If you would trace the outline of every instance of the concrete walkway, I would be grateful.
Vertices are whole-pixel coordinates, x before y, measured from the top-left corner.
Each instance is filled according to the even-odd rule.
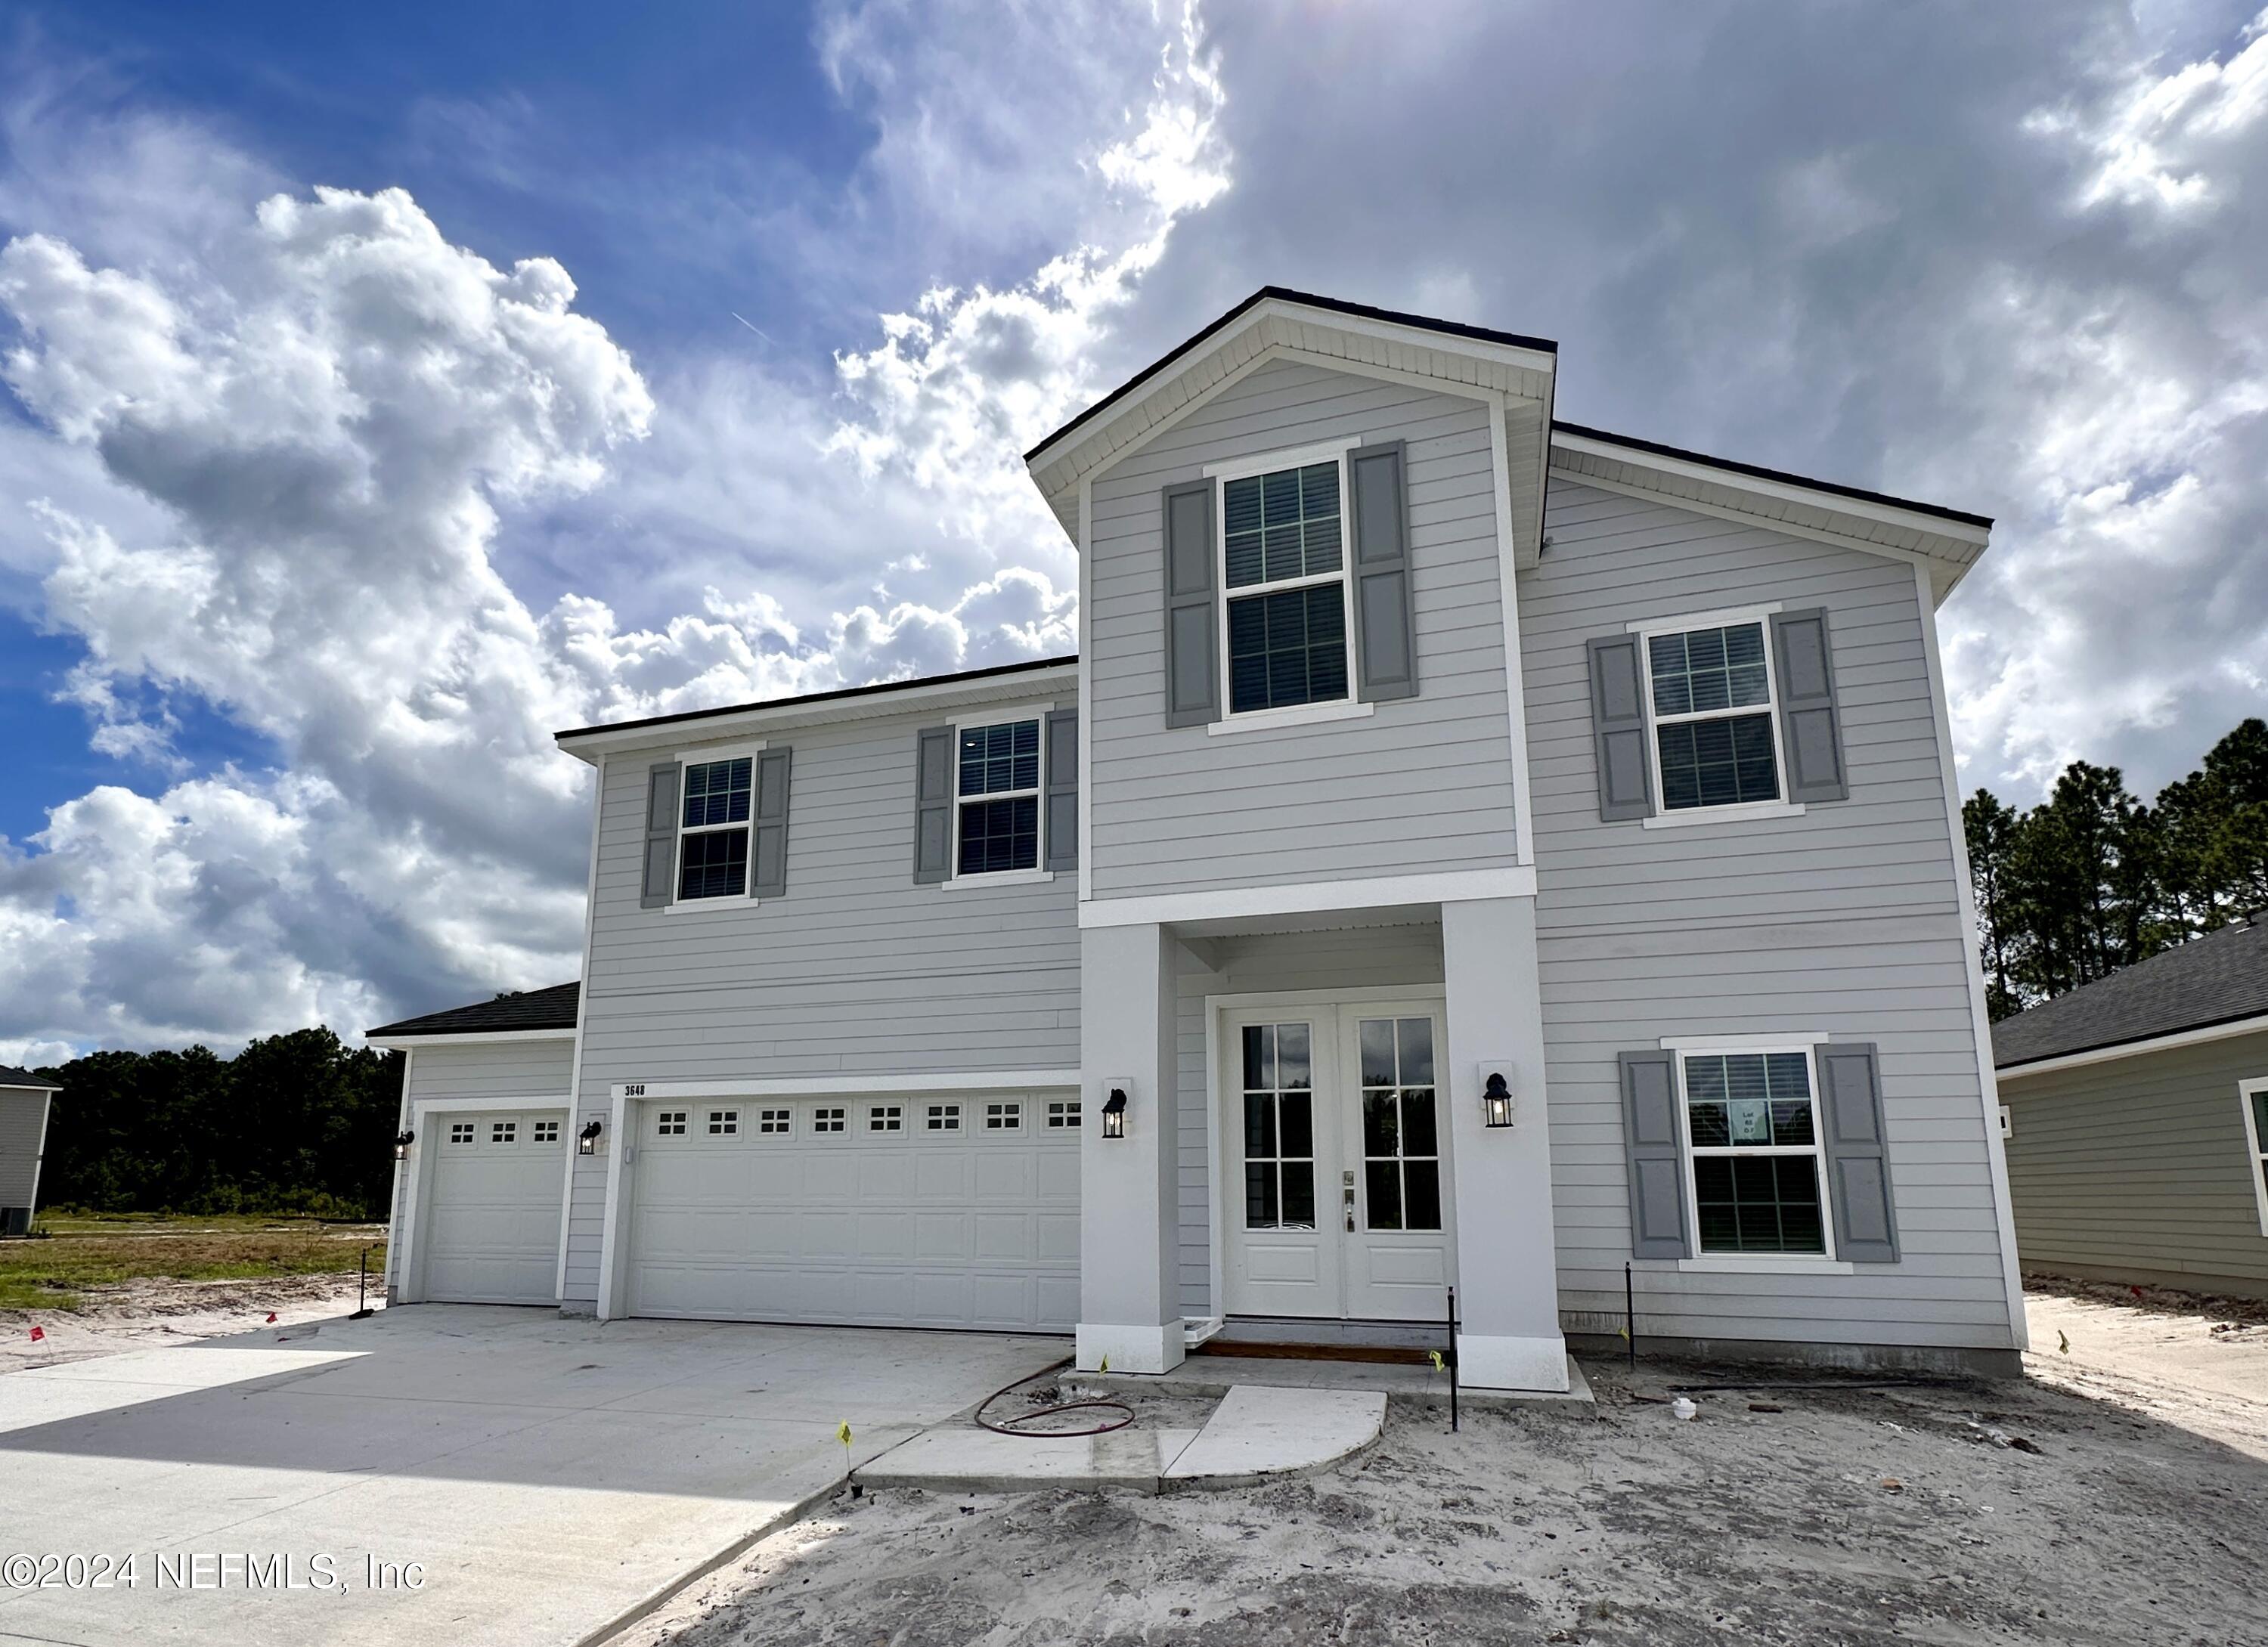
[[[1261,1384],[1321,1390],[1374,1391],[1410,1404],[1447,1406],[1450,1398],[1447,1375],[1422,1365],[1206,1353],[1190,1356],[1165,1375],[1079,1373],[1075,1381],[1103,1390],[1153,1391],[1179,1394],[1219,1394],[1239,1385]],[[1474,1407],[1594,1401],[1589,1383],[1572,1357],[1567,1358],[1569,1388],[1565,1393],[1520,1392],[1462,1387],[1459,1401]]]
[[[1064,1356],[1062,1340],[987,1335],[562,1320],[550,1310],[424,1305],[382,1312],[371,1320],[263,1332],[9,1372],[0,1386],[0,1553],[135,1562],[130,1586],[116,1570],[57,1566],[51,1585],[0,1585],[0,1636],[102,1647],[187,1643],[228,1647],[363,1647],[433,1639],[500,1647],[565,1647],[604,1632],[837,1489],[847,1471]]]
[[[1026,1491],[1048,1488],[1083,1490],[1118,1488],[1150,1493],[1247,1486],[1268,1478],[1319,1469],[1373,1444],[1381,1433],[1387,1407],[1384,1393],[1241,1384],[1229,1389],[1203,1428],[1126,1429],[1093,1437],[1007,1436],[972,1426],[935,1429],[858,1467],[853,1480],[871,1487],[915,1487],[949,1491]]]

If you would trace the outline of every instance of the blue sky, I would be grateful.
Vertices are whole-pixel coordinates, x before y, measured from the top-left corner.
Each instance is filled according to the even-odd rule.
[[[572,974],[580,912],[584,774],[548,744],[556,726],[1003,660],[1075,643],[1072,557],[1016,465],[1022,446],[1263,283],[1557,337],[1565,416],[1997,516],[1994,551],[1941,615],[1963,781],[2028,799],[2074,755],[2121,763],[2146,790],[2177,775],[2268,693],[2268,367],[2257,320],[2268,294],[2268,42],[2250,5],[2198,0],[1974,9],[1696,3],[1627,17],[1444,0],[1416,32],[1386,3],[1007,5],[830,0],[792,7],[10,5],[0,11],[0,1059],[24,1062],[97,1044],[222,1043],[318,1019],[343,1026]]]

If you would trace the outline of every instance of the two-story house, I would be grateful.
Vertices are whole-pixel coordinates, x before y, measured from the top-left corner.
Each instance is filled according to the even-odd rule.
[[[1071,657],[561,733],[597,776],[583,982],[389,1026],[371,1039],[409,1048],[393,1296],[530,1302],[623,1315],[1071,1332],[1081,1366],[1162,1371],[1203,1339],[1437,1342],[1454,1287],[1464,1379],[1504,1389],[1565,1389],[1566,1342],[1624,1328],[1627,1280],[1641,1342],[1845,1362],[2012,1370],[2025,1335],[1933,612],[1987,546],[1988,520],[1555,422],[1554,343],[1269,289],[1240,305],[1028,452],[1029,474],[1079,551],[1082,650]]]

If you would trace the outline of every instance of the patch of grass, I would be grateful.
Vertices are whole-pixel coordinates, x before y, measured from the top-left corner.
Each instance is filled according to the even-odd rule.
[[[84,1301],[83,1290],[146,1279],[215,1281],[355,1273],[362,1248],[369,1245],[372,1276],[381,1273],[385,1249],[382,1226],[335,1224],[290,1219],[177,1219],[70,1217],[40,1221],[48,1238],[0,1242],[0,1309],[77,1309]]]

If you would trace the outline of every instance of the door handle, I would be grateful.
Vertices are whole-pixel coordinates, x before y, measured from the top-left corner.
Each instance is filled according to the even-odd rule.
[[[1356,1203],[1354,1173],[1350,1170],[1343,1173],[1343,1201],[1344,1217],[1344,1228],[1347,1232],[1354,1232],[1356,1229]]]

